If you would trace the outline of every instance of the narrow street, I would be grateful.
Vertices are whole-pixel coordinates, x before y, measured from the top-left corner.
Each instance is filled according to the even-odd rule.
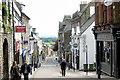
[[[43,62],[40,68],[35,71],[33,75],[30,76],[30,78],[35,78],[33,79],[38,78],[97,78],[96,72],[95,71],[93,72],[89,72],[87,76],[86,73],[86,72],[76,70],[75,73],[72,69],[70,70],[67,69],[66,72],[66,76],[65,77],[61,77],[63,76],[59,73],[60,69],[60,66],[56,66],[56,64],[55,57],[47,57],[46,61],[43,61]],[[110,78],[108,76],[104,76],[102,75],[103,78]]]

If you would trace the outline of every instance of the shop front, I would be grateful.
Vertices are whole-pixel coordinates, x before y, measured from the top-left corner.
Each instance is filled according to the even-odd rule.
[[[95,36],[96,42],[96,55],[97,69],[99,66],[102,72],[107,74],[111,76],[113,76],[117,78],[120,78],[120,57],[119,59],[120,55],[119,53],[120,51],[120,46],[119,48],[120,42],[120,28],[112,26],[113,25],[109,25],[110,29],[100,30],[99,30],[95,27],[93,31]]]

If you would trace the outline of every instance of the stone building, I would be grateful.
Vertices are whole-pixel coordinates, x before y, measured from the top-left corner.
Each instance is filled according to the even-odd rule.
[[[105,73],[111,76],[113,76],[117,78],[120,78],[120,57],[119,59],[120,55],[119,53],[120,47],[119,48],[120,40],[120,0],[116,0],[119,2],[112,2],[112,4],[105,6],[107,5],[103,2],[99,2],[95,3],[95,25],[93,29],[94,35],[95,35],[96,43],[96,50],[97,56],[96,54],[97,58],[96,56],[97,67],[100,67],[102,73]]]
[[[71,53],[71,49],[70,51],[71,45],[69,44],[71,40],[70,35],[71,37],[71,21],[70,23],[71,19],[71,15],[64,15],[63,22],[59,22],[59,26],[58,39],[58,50],[61,56],[64,56],[62,57],[66,59],[66,62],[71,63],[71,56],[72,58]]]
[[[19,33],[15,31],[16,27],[17,26],[21,26],[22,23],[21,18],[21,13],[22,9],[21,8],[22,4],[21,3],[16,1],[17,0],[1,0],[0,3],[0,27],[1,25],[0,30],[0,53],[1,51],[0,56],[0,79],[2,79],[9,78],[10,76],[10,70],[14,60],[16,60],[18,64],[23,64],[20,62],[22,59],[21,57],[20,59],[20,55],[22,54],[22,47],[21,40],[22,42],[21,37],[21,33]]]
[[[1,28],[0,26],[0,53],[1,51],[0,56],[0,79],[4,79],[9,77],[10,72],[10,68],[12,64],[14,58],[13,51],[13,19],[11,18],[12,12],[12,3],[11,3],[7,0],[6,1],[2,0],[0,2],[0,13],[2,13],[0,16],[1,21],[0,24]]]
[[[59,26],[58,37],[58,50],[61,56],[63,56],[64,50],[64,42],[63,44],[64,40],[63,42],[64,38],[64,28],[66,24],[64,23],[66,22],[59,22]]]
[[[28,62],[30,50],[30,46],[29,42],[31,41],[29,41],[30,29],[31,27],[29,23],[30,18],[24,13],[22,13],[22,21],[23,21],[22,25],[25,26],[26,26],[26,32],[22,33],[22,37],[21,35],[22,41],[22,55],[20,55],[24,58],[22,59],[23,61],[26,60]]]

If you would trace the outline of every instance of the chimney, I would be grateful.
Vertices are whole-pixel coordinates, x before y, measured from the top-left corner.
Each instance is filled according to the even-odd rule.
[[[36,33],[36,28],[32,28],[32,32],[35,33]]]
[[[89,3],[86,1],[81,1],[80,6],[80,11]]]

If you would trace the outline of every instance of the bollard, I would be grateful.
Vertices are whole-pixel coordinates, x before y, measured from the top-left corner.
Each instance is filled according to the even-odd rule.
[[[100,67],[98,67],[98,79],[101,79],[101,74]]]
[[[31,67],[31,76],[32,74],[32,65]]]

